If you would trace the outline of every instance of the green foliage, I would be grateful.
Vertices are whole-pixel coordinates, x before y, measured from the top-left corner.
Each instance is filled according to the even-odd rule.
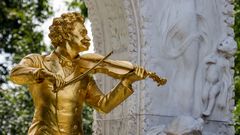
[[[0,34],[1,32],[0,46],[6,53],[10,53],[13,54],[17,53],[17,55],[14,55],[14,62],[18,61],[24,56],[30,53],[40,52],[45,50],[45,46],[43,42],[42,43],[43,36],[41,32],[37,31],[36,32],[36,28],[39,24],[39,22],[43,22],[46,19],[52,14],[50,6],[48,6],[48,1],[46,0],[33,0],[29,1],[17,0],[6,0],[0,2],[0,15],[1,13],[0,20]]]
[[[93,113],[93,109],[90,107],[86,105],[84,105],[83,111],[82,116],[83,114],[83,123],[84,135],[92,135],[93,131],[92,130],[93,116],[92,118]]]
[[[237,133],[239,135],[240,133],[240,108],[239,110],[240,106],[240,101],[238,101],[236,105],[236,108],[234,112],[234,117],[235,123],[234,123],[236,135]]]
[[[70,2],[66,1],[67,5],[69,5],[68,8],[69,10],[74,9],[80,9],[82,15],[87,18],[88,16],[88,10],[84,1],[82,0],[73,0]]]
[[[27,132],[30,123],[32,119],[32,117],[34,110],[31,98],[28,91],[25,87],[18,87],[18,88],[6,90],[0,90],[0,134],[7,135],[5,134],[16,135],[25,135]]]
[[[0,74],[3,76],[0,76],[0,86],[3,84],[8,84],[8,69],[12,66],[8,64],[14,64],[20,61],[22,57],[30,53],[39,53],[46,50],[45,44],[43,42],[43,36],[41,31],[36,30],[40,23],[47,19],[52,13],[52,9],[48,4],[48,0],[28,0],[30,1],[22,0],[4,0],[0,2],[0,52],[8,53],[10,57],[6,60],[12,61],[11,63],[7,62],[0,63]],[[15,88],[9,88],[5,90],[0,89],[0,134],[19,135],[25,135],[29,127],[30,121],[31,123],[34,108],[31,98],[28,91],[26,87],[19,87]]]
[[[236,134],[240,134],[240,48],[239,50],[240,46],[240,0],[236,0],[234,1],[235,11],[235,15],[234,13],[235,20],[235,24],[233,28],[234,28],[235,34],[235,40],[236,40],[238,45],[238,49],[236,54],[235,63],[235,68],[234,66],[235,73],[234,77],[235,85],[235,100],[236,106],[234,112],[234,118],[235,124],[234,122]]]
[[[2,51],[11,54],[12,56],[13,63],[17,62],[24,56],[30,53],[37,53],[45,51],[46,47],[42,40],[43,36],[41,31],[37,31],[36,29],[40,22],[42,22],[49,17],[52,13],[51,7],[48,4],[48,0],[32,0],[28,1],[24,0],[4,0],[0,2],[0,48],[0,52]],[[9,65],[4,64],[0,64],[0,74],[7,75],[7,66]],[[6,82],[6,78],[1,78],[1,83]]]

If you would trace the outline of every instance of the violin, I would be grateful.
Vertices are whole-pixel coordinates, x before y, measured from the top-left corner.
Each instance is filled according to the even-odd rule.
[[[114,52],[112,50],[109,54],[104,57],[104,56],[94,53],[85,54],[81,56],[79,62],[78,66],[86,70],[85,71],[85,72],[77,77],[72,79],[67,82],[61,87],[55,89],[54,92],[56,92],[60,90],[68,85],[76,82],[82,79],[88,75],[90,73],[94,73],[92,74],[99,73],[103,73],[108,75],[116,79],[121,79],[128,76],[133,70],[134,72],[135,67],[133,64],[127,61],[113,60],[107,58]],[[165,85],[167,81],[165,78],[159,77],[155,72],[151,72],[146,70],[145,71],[146,76],[150,78],[154,81],[157,82],[157,86],[164,85]]]

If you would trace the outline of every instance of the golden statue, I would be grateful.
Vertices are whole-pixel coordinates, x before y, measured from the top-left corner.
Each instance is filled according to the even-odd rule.
[[[14,83],[22,85],[24,84],[28,85],[35,106],[35,110],[32,122],[28,132],[29,135],[83,135],[82,122],[82,110],[84,102],[93,107],[98,111],[106,113],[110,112],[114,108],[122,102],[134,92],[131,86],[133,82],[144,79],[148,76],[155,80],[162,86],[167,80],[162,79],[152,72],[148,72],[143,68],[138,66],[134,66],[130,63],[126,61],[119,61],[107,59],[110,54],[106,57],[96,54],[87,54],[80,56],[79,52],[88,50],[90,43],[89,44],[90,39],[87,35],[87,31],[84,25],[84,19],[78,12],[63,14],[58,18],[54,18],[53,23],[49,28],[50,32],[49,36],[54,47],[54,51],[48,55],[30,54],[23,58],[11,71],[10,78]],[[107,95],[103,94],[98,88],[92,74],[100,72],[121,80]]]

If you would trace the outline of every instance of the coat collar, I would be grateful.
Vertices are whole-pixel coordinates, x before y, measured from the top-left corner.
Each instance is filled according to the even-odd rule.
[[[51,72],[56,73],[60,71],[62,71],[61,64],[60,66],[59,59],[54,52],[51,52],[49,55],[45,56],[44,60],[43,61],[44,66],[47,70]]]
[[[64,75],[64,72],[62,67],[64,66],[60,64],[60,60],[58,56],[57,56],[55,52],[51,52],[49,55],[45,56],[43,62],[44,68],[51,72],[58,74],[65,78],[67,79],[65,80],[69,80],[75,76],[75,70],[77,69],[75,64],[77,64],[80,58],[81,57],[77,57],[74,61],[73,59],[73,63],[76,63],[73,65],[75,65],[73,73],[67,76]],[[84,71],[79,71],[78,74],[82,74],[80,73]]]

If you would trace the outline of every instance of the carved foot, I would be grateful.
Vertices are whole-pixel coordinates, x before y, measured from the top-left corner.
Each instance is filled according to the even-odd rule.
[[[211,112],[209,109],[205,111],[202,113],[203,116],[206,117],[210,116]]]

